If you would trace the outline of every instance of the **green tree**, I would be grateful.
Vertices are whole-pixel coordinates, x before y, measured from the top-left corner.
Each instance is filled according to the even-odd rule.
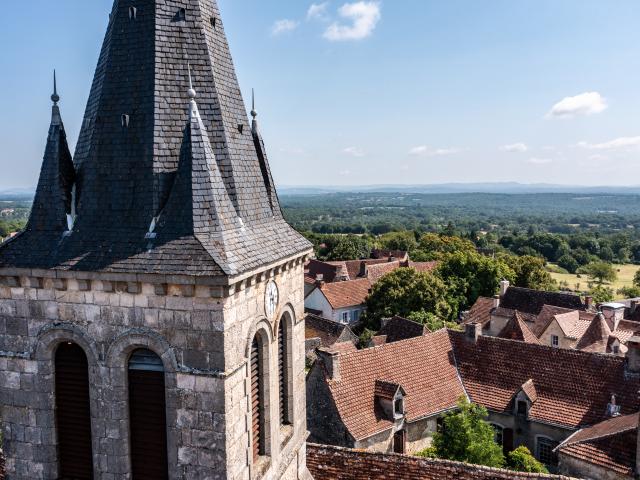
[[[380,329],[380,319],[389,318],[396,315],[408,317],[415,312],[429,312],[441,318],[449,318],[451,314],[451,308],[446,300],[448,291],[447,287],[441,279],[432,273],[428,272],[418,272],[414,269],[408,268],[399,268],[383,277],[375,283],[367,300],[367,310],[366,317],[367,327],[376,331]]]
[[[432,233],[428,233],[421,236],[418,248],[422,253],[421,260],[437,260],[448,254],[459,252],[463,252],[476,253],[476,246],[469,240],[451,236],[440,235]]]
[[[617,290],[617,295],[624,298],[636,298],[640,297],[640,287],[636,286],[631,286],[633,287],[623,287]]]
[[[499,258],[511,268],[515,274],[515,281],[514,286],[538,290],[550,291],[554,291],[558,288],[557,284],[546,269],[546,263],[543,258],[532,256],[524,256],[518,257],[511,255],[506,255]]]
[[[596,303],[601,303],[610,302],[614,300],[614,293],[613,289],[607,287],[601,284],[592,287],[589,293],[593,298]]]
[[[410,231],[403,231],[401,232],[394,232],[381,235],[378,240],[380,247],[384,249],[393,250],[398,250],[410,252],[416,249],[418,245],[414,233]]]
[[[633,283],[633,285],[636,287],[640,287],[640,269],[637,271],[636,272],[634,276]]]
[[[355,235],[348,235],[340,237],[337,243],[329,253],[327,258],[330,260],[355,260],[370,257],[371,247],[368,241],[364,238],[359,237]]]
[[[545,466],[533,456],[526,446],[521,446],[507,454],[506,465],[509,469],[520,472],[541,473],[549,473]]]
[[[558,266],[566,270],[571,274],[575,274],[579,267],[578,261],[571,255],[567,254],[558,259]]]
[[[500,281],[506,279],[513,283],[515,282],[515,274],[511,268],[502,261],[483,256],[474,252],[458,252],[446,256],[441,260],[435,272],[448,287],[449,292],[447,298],[452,308],[453,319],[461,311],[473,305],[479,296],[491,297],[497,293]]]
[[[439,330],[443,328],[447,328],[456,330],[460,329],[460,325],[458,323],[444,320],[433,314],[425,311],[419,311],[409,314],[408,319],[419,323],[427,326],[428,329],[433,332]]]
[[[606,282],[611,283],[616,281],[617,277],[617,273],[613,266],[609,263],[600,261],[598,262],[593,262],[579,269],[577,273],[586,274],[601,285]]]
[[[442,431],[434,434],[432,448],[422,453],[426,455],[434,455],[439,458],[452,460],[498,468],[504,465],[504,456],[501,447],[494,440],[495,432],[492,426],[487,422],[488,412],[484,407],[471,403],[463,396],[458,403],[458,411],[447,414],[444,418]]]

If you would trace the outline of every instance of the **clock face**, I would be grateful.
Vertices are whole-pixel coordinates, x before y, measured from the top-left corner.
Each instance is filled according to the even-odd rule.
[[[274,281],[270,281],[266,287],[265,298],[265,309],[267,317],[271,319],[276,312],[278,306],[279,298],[279,294],[277,285]]]

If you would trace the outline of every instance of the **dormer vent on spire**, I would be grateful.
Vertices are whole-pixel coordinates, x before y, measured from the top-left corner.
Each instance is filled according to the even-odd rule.
[[[133,6],[130,6],[129,9],[129,18],[132,20],[136,20],[137,18],[137,8]]]

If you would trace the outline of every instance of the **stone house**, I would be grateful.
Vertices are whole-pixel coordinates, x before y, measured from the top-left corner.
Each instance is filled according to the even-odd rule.
[[[420,337],[345,354],[320,352],[320,358],[307,377],[307,411],[317,413],[307,418],[312,441],[379,452],[394,452],[405,436],[405,452],[414,452],[428,446],[442,413],[454,409],[460,394],[488,409],[490,421],[496,430],[496,438],[506,453],[523,444],[539,459],[554,469],[557,464],[556,447],[579,429],[605,420],[615,413],[630,414],[637,412],[636,392],[640,384],[640,369],[637,364],[640,348],[629,348],[628,358],[560,349],[538,344],[480,335],[481,326],[477,324],[464,333],[444,330]],[[404,420],[391,417],[378,407],[376,382],[387,382],[403,388]],[[611,407],[613,394],[616,408]]]
[[[255,112],[250,123],[237,81],[216,0],[134,0],[114,3],[75,153],[71,157],[58,103],[61,99],[54,85],[51,125],[32,212],[26,230],[0,245],[0,408],[7,480],[75,479],[309,479],[305,463],[306,422],[304,388],[304,267],[313,247],[283,220]]]
[[[309,313],[305,317],[305,350],[308,363],[312,363],[317,359],[316,350],[319,348],[324,348],[342,351],[355,351],[358,338],[348,326]]]
[[[362,315],[366,309],[366,300],[370,292],[371,286],[371,281],[365,277],[361,279],[341,282],[328,283],[320,282],[304,300],[305,308],[309,311],[317,312],[319,316],[346,325],[350,325],[354,326],[358,324]]]
[[[566,474],[583,478],[595,478],[605,480],[632,480],[637,478],[638,438],[638,427],[639,414],[617,416],[593,426],[581,429],[563,442],[555,449],[559,459],[559,471]]]

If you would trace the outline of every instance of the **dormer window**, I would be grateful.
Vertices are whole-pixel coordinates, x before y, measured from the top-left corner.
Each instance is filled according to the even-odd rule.
[[[184,8],[180,8],[177,14],[177,20],[180,21],[185,21],[186,19],[186,9]]]
[[[124,114],[121,116],[121,120],[122,126],[123,127],[127,128],[129,125],[130,116],[126,114]]]
[[[216,17],[211,17],[210,20],[210,22],[213,28],[215,29],[217,25],[217,21]]]
[[[377,414],[382,416],[391,421],[401,421],[405,416],[405,405],[404,401],[405,393],[401,386],[396,383],[389,382],[380,380],[376,380],[375,385],[375,397]]]
[[[137,18],[137,8],[132,6],[130,7],[129,8],[129,18],[132,20],[136,20]]]
[[[404,401],[403,397],[397,397],[394,402],[394,415],[396,418],[401,417],[403,417],[405,413],[404,406]]]
[[[606,413],[608,417],[615,417],[620,416],[621,409],[620,405],[617,404],[616,396],[612,394],[610,401],[607,406],[607,411]]]
[[[519,400],[517,403],[517,414],[518,416],[527,417],[528,413],[528,402],[524,400]]]

